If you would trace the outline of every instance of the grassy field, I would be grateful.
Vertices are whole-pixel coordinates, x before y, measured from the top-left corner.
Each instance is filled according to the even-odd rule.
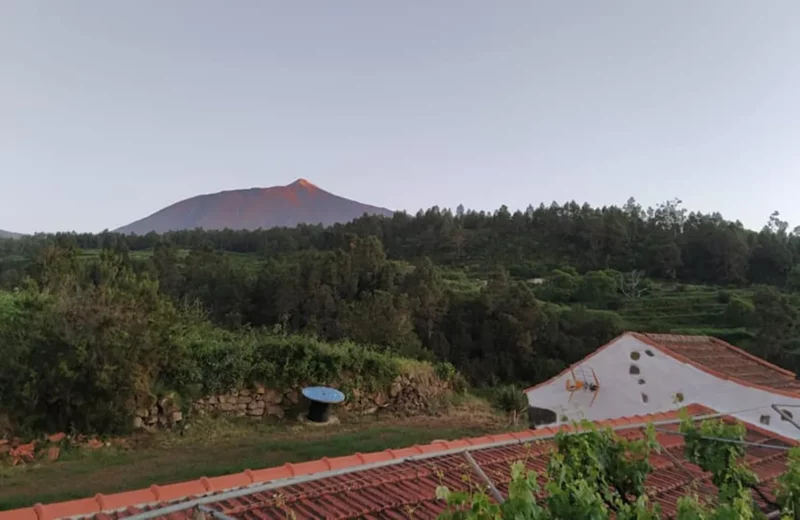
[[[363,453],[426,443],[439,439],[454,439],[508,430],[507,420],[495,415],[484,401],[470,400],[441,415],[410,418],[363,418],[336,426],[316,428],[294,424],[274,425],[246,421],[204,420],[194,423],[185,435],[162,433],[131,438],[129,449],[105,448],[97,451],[65,453],[58,462],[0,468],[0,511],[28,506],[38,503],[48,503],[147,487],[155,483],[164,484],[274,466],[283,464],[351,454],[357,451]]]
[[[441,277],[445,287],[457,293],[468,294],[477,294],[482,288],[486,286],[487,282],[486,278],[475,272],[467,269],[460,269],[439,267]]]

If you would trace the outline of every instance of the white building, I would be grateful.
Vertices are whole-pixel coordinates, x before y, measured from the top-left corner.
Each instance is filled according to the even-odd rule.
[[[680,408],[686,403],[697,403],[793,439],[800,439],[800,429],[792,420],[795,415],[800,425],[800,382],[793,373],[776,366],[718,339],[712,337],[629,333],[620,336],[553,378],[526,390],[532,425],[550,425],[587,419],[592,421],[661,412]],[[773,405],[783,412],[783,417]]]

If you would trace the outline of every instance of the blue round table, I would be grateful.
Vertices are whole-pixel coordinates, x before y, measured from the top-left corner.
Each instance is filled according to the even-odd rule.
[[[331,405],[340,403],[344,401],[345,397],[343,393],[336,389],[328,387],[307,387],[302,390],[302,395],[307,398],[310,402],[307,418],[311,421],[319,423],[324,423],[328,421],[330,412]]]

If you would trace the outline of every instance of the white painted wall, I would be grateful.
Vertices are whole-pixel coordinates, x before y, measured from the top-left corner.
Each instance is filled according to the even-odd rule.
[[[551,409],[557,414],[557,422],[569,422],[582,419],[599,420],[654,413],[677,409],[686,404],[697,403],[723,413],[760,407],[764,408],[730,414],[738,419],[795,439],[800,439],[800,430],[781,418],[776,411],[769,407],[773,404],[800,405],[800,398],[791,398],[721,379],[675,359],[629,335],[623,335],[602,351],[577,365],[587,371],[591,367],[596,372],[600,388],[593,405],[589,406],[593,396],[591,392],[578,390],[570,403],[566,383],[573,376],[568,372],[540,387],[526,392],[530,406]],[[639,375],[632,375],[628,372],[633,363],[639,368]],[[792,414],[800,420],[800,408],[791,408]],[[761,424],[761,415],[769,416],[769,424]],[[683,393],[683,403],[676,402],[676,393]],[[639,360],[633,360],[630,356],[634,351],[639,353]],[[647,394],[647,403],[643,402],[642,393]],[[653,356],[646,354],[649,349]]]

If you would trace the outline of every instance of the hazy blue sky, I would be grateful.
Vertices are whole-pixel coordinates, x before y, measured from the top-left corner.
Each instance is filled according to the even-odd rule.
[[[75,0],[67,1],[1,0],[0,17],[0,228],[21,232],[115,228],[189,196],[228,189],[281,185],[303,176],[329,191],[371,204],[412,211],[433,205],[494,209],[504,203],[513,209],[554,200],[620,205],[631,195],[647,205],[679,196],[691,210],[716,211],[759,228],[775,208],[793,225],[800,224],[800,8],[798,0],[544,1],[522,0],[326,1]]]

